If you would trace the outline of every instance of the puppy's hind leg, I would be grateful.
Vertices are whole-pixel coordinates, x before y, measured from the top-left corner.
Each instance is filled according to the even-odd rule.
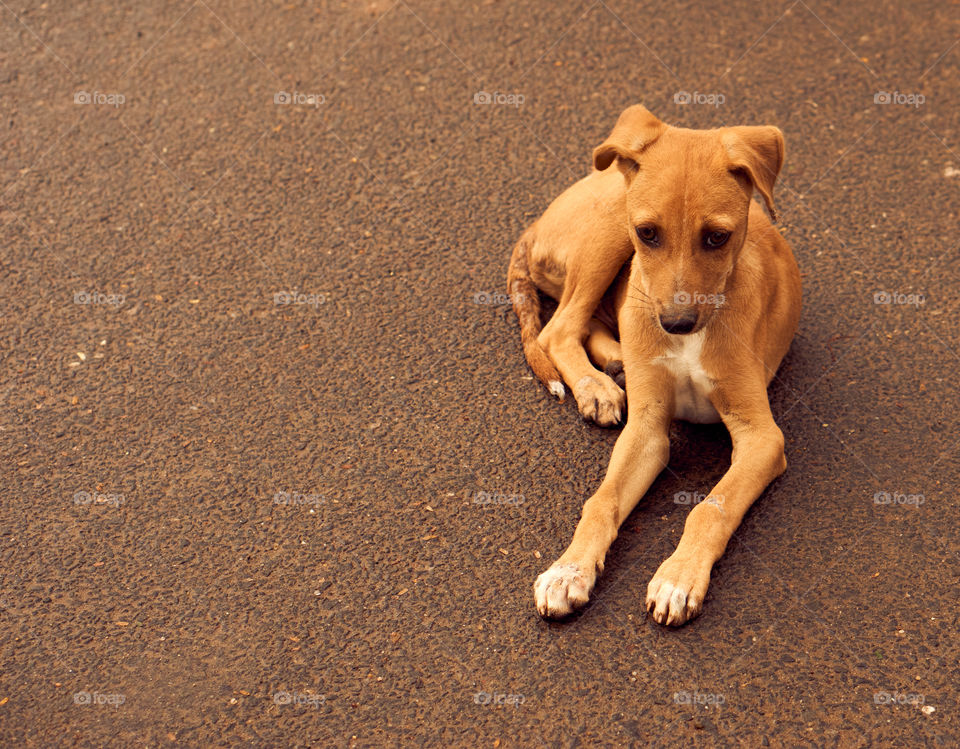
[[[508,273],[508,291],[511,295],[514,309],[519,318],[524,352],[532,371],[548,389],[562,400],[566,391],[564,384],[574,393],[581,416],[602,426],[616,426],[626,410],[624,390],[607,374],[599,370],[591,363],[584,345],[589,333],[588,324],[605,292],[617,275],[632,249],[630,243],[603,258],[584,252],[571,254],[566,263],[566,276],[556,312],[541,330],[539,299],[530,271],[531,255],[535,240],[535,226],[524,233],[514,249]]]
[[[573,393],[582,417],[601,426],[613,427],[620,423],[626,411],[624,390],[609,373],[598,369],[590,359],[587,349],[591,336],[601,359],[613,361],[619,346],[608,330],[605,338],[602,331],[594,328],[592,314],[603,291],[593,278],[579,283],[570,277],[557,311],[542,331],[538,339],[543,349],[547,352]],[[614,369],[614,375],[620,370]]]
[[[567,274],[558,309],[539,335],[538,340],[553,362],[574,394],[581,416],[602,426],[616,426],[626,412],[624,389],[609,372],[598,370],[587,354],[591,346],[595,361],[602,367],[620,359],[620,347],[608,326],[595,314],[606,292],[622,268],[631,246],[628,241],[625,251],[619,249],[602,257],[583,252],[573,254],[567,265]],[[623,369],[613,368],[613,376]]]
[[[586,349],[591,359],[609,376],[613,379],[619,387],[625,388],[625,377],[623,371],[623,361],[621,344],[614,336],[609,327],[595,316],[588,322],[588,335],[586,343]]]

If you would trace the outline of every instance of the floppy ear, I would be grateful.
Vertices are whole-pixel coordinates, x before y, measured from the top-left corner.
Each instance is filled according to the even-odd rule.
[[[772,220],[777,221],[777,216],[773,200],[773,187],[783,164],[784,154],[784,141],[782,133],[776,126],[741,126],[729,128],[723,136],[722,140],[730,160],[730,171],[743,173],[761,195]]]
[[[594,167],[598,170],[605,170],[617,156],[636,165],[636,160],[640,153],[660,136],[667,126],[641,105],[633,105],[622,112],[609,137],[594,150],[593,157]]]

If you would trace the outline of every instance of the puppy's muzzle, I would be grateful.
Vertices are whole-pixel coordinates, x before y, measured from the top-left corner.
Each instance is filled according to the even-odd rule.
[[[670,334],[687,334],[693,331],[697,325],[699,316],[696,308],[677,308],[675,309],[665,309],[659,316],[659,322],[664,331]]]

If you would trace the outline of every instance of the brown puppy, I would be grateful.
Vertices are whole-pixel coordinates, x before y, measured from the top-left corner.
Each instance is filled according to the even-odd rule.
[[[569,548],[534,584],[537,609],[544,617],[561,617],[585,605],[618,529],[668,461],[670,420],[724,421],[733,441],[732,466],[705,500],[692,508],[676,551],[662,563],[648,585],[646,606],[658,623],[679,625],[699,614],[714,566],[751,504],[786,466],[783,435],[771,415],[766,390],[796,331],[801,303],[800,275],[791,249],[750,196],[756,189],[775,218],[772,191],[785,154],[782,134],[776,127],[732,127],[709,130],[670,128],[639,104],[623,112],[608,139],[594,151],[594,171],[560,195],[522,236],[513,253],[507,277],[527,359],[536,376],[562,400],[568,385],[583,416],[605,426],[620,422],[626,395],[614,379],[623,371],[629,396],[626,424],[614,447],[607,474],[594,495],[587,500]],[[557,311],[541,331],[537,288],[559,301]]]

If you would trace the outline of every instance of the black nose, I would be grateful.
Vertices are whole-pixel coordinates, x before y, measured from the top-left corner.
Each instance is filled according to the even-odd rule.
[[[697,314],[695,310],[691,310],[677,314],[661,314],[659,318],[661,325],[666,332],[672,334],[686,334],[691,332],[695,327],[697,323]]]

